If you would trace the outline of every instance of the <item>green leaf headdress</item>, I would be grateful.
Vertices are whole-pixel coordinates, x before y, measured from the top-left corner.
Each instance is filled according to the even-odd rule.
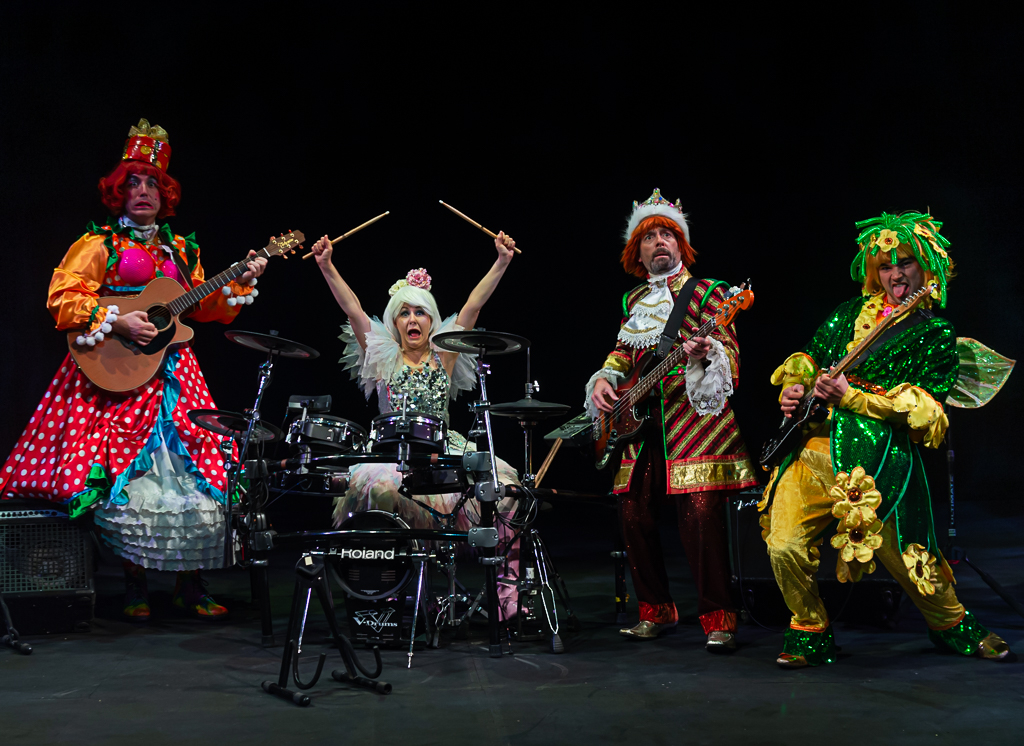
[[[860,231],[857,240],[859,250],[851,265],[851,275],[854,280],[863,284],[866,280],[868,255],[876,256],[880,251],[890,251],[890,260],[894,265],[897,261],[897,250],[900,244],[908,246],[920,264],[932,274],[938,286],[937,296],[933,293],[940,307],[945,307],[947,281],[952,272],[952,263],[945,249],[949,246],[949,241],[939,234],[942,223],[933,219],[930,215],[916,212],[907,212],[897,215],[884,213],[879,217],[856,222],[856,226]]]

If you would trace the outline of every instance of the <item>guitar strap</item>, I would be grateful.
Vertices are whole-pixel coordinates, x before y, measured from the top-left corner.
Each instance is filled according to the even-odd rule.
[[[677,340],[678,332],[689,306],[689,302],[700,279],[692,276],[685,283],[676,297],[671,313],[666,323],[657,347],[656,356],[662,360],[669,352]]]
[[[894,323],[890,326],[863,352],[845,369],[851,371],[864,362],[874,353],[897,334],[934,317],[933,313],[926,309],[920,309],[901,322]]]
[[[186,290],[192,290],[191,276],[190,272],[185,264],[176,248],[172,244],[170,254],[182,278],[182,281]]]

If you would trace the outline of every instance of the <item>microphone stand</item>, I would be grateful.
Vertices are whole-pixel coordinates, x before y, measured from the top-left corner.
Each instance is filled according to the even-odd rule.
[[[955,453],[952,442],[950,425],[946,431],[949,514],[949,525],[947,543],[944,553],[951,564],[956,564],[961,560],[971,567],[992,590],[996,594],[1020,616],[1024,618],[1024,606],[990,575],[980,567],[970,560],[965,550],[958,546],[954,542],[956,535],[955,512],[955,482],[954,478],[955,464]]]

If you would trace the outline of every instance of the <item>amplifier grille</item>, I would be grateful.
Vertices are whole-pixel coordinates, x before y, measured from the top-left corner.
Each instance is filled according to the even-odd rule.
[[[91,588],[85,532],[65,519],[50,518],[22,522],[0,521],[0,590],[5,594],[84,589]]]

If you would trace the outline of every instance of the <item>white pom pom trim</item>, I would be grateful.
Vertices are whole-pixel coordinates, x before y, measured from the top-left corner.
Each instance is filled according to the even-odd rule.
[[[247,295],[235,295],[229,286],[224,286],[221,291],[227,298],[227,304],[232,307],[252,304],[259,292],[254,289]],[[256,284],[256,278],[253,278],[247,283],[250,287]]]
[[[79,335],[75,340],[76,344],[81,347],[85,346],[94,347],[97,342],[101,342],[105,339],[105,335],[112,333],[112,324],[118,320],[119,309],[117,305],[112,305],[106,308],[106,313],[101,323],[94,331]]]

